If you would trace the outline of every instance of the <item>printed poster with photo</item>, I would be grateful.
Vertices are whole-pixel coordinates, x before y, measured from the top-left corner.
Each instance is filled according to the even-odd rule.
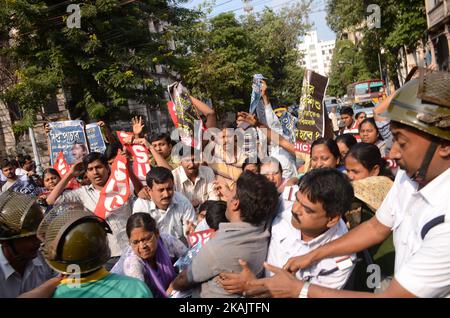
[[[93,123],[86,125],[85,129],[87,138],[88,140],[90,152],[96,152],[103,153],[106,149],[106,145],[102,134],[101,127],[99,127],[96,123]]]
[[[49,126],[51,130],[48,135],[50,146],[50,151],[51,165],[54,165],[60,152],[62,152],[68,164],[70,165],[79,160],[89,153],[86,136],[84,128],[84,122],[79,120],[72,120],[68,121],[49,122]]]

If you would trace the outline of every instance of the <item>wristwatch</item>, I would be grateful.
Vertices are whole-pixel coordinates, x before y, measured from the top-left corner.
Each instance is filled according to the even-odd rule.
[[[309,287],[311,283],[307,281],[305,281],[303,286],[300,292],[299,297],[300,298],[308,298],[308,293]]]

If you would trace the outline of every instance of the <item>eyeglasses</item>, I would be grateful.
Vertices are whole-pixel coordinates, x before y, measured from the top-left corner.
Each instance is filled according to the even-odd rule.
[[[134,246],[140,245],[138,244],[141,243],[141,242],[147,244],[153,243],[155,241],[156,237],[156,236],[153,232],[152,234],[148,236],[143,238],[140,240],[130,240],[130,244]]]
[[[261,175],[267,176],[271,176],[279,174],[281,172],[278,170],[276,171],[261,171]]]

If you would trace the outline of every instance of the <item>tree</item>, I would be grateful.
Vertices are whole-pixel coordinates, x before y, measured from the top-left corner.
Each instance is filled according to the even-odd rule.
[[[169,48],[168,42],[173,35],[169,30],[161,32],[150,32],[149,21],[176,26],[188,25],[198,17],[198,13],[174,6],[181,1],[153,0],[143,0],[136,2],[113,0],[87,0],[80,3],[81,15],[81,28],[69,28],[66,23],[69,16],[66,10],[71,1],[62,2],[54,0],[38,0],[31,2],[23,0],[0,0],[0,36],[5,40],[11,39],[10,44],[2,49],[2,55],[6,57],[17,79],[15,83],[7,88],[0,96],[8,104],[16,104],[20,110],[21,117],[14,127],[16,131],[20,131],[31,125],[35,119],[35,115],[56,93],[57,89],[62,88],[70,98],[69,106],[74,117],[106,119],[115,119],[124,115],[121,111],[130,98],[145,104],[156,105],[162,100],[164,88],[155,81],[154,73],[156,65],[165,65],[168,73],[177,65],[177,56],[173,50]]]
[[[400,61],[399,54],[401,50],[414,50],[423,40],[424,32],[427,28],[424,1],[410,0],[368,0],[362,1],[340,0],[330,0],[327,7],[328,16],[327,21],[330,27],[339,34],[350,28],[359,29],[363,36],[362,42],[357,44],[366,65],[370,72],[372,78],[379,78],[378,54],[383,48],[385,53],[382,57],[382,63],[387,66],[394,84],[398,87],[397,71],[400,65]],[[366,11],[369,4],[375,4],[379,6],[381,10],[380,20],[381,24],[381,28],[369,27],[366,22],[366,17],[370,14]]]
[[[346,92],[346,86],[357,81],[369,79],[371,74],[365,62],[362,52],[349,40],[337,40],[333,56],[331,68],[329,85],[327,90],[327,94],[333,96],[343,96]]]
[[[297,48],[299,37],[304,34],[308,27],[305,21],[308,5],[303,3],[282,10],[277,13],[267,8],[255,15],[237,18],[231,13],[223,13],[211,19],[205,19],[188,31],[182,34],[185,38],[186,57],[185,70],[181,72],[182,78],[191,89],[195,95],[211,100],[219,116],[227,111],[248,110],[250,98],[252,75],[256,73],[261,73],[268,78],[272,102],[286,104],[298,101],[300,94],[303,75],[303,70],[298,63],[300,57]]]
[[[304,35],[310,27],[306,22],[306,18],[309,8],[310,2],[303,2],[296,5],[283,8],[277,14],[272,10],[267,8],[260,13],[243,20],[245,28],[250,35],[254,42],[258,65],[264,71],[264,75],[269,78],[271,90],[270,94],[275,103],[292,104],[298,102],[301,92],[301,85],[303,77],[303,70],[298,64],[301,57],[300,53],[297,48],[299,42],[299,38]]]
[[[188,68],[183,73],[183,79],[192,90],[193,94],[202,98],[210,98],[216,110],[219,114],[229,110],[242,107],[250,89],[249,77],[254,73],[257,68],[256,57],[249,44],[251,40],[249,36],[232,13],[225,13],[213,18],[202,26],[203,32],[199,32],[204,38],[205,43],[198,46],[196,52],[192,52],[189,58]]]

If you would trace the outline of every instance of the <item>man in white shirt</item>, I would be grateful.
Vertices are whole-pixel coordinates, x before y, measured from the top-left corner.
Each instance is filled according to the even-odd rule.
[[[359,137],[358,123],[354,118],[354,112],[352,108],[350,107],[343,107],[340,111],[341,120],[344,122],[345,126],[344,130],[343,130],[342,134],[346,134],[347,133],[351,134],[356,138],[359,143],[361,140],[360,135]]]
[[[37,229],[43,217],[42,212],[33,197],[15,192],[1,194],[0,200],[0,298],[14,298],[37,287],[55,275],[38,251],[40,245],[40,241],[36,236]]]
[[[103,187],[108,181],[110,173],[110,169],[105,156],[99,153],[93,152],[84,157],[83,162],[79,162],[73,165],[69,173],[65,175],[59,183],[55,187],[47,198],[47,203],[51,205],[64,202],[82,202],[85,207],[93,213],[100,198],[100,194]],[[128,218],[131,214],[131,203],[129,199],[119,208],[111,212],[106,212],[106,219],[110,225],[113,234],[108,234],[109,246],[111,250],[111,262],[107,263],[107,269],[111,268],[118,259],[123,251],[128,247],[128,240],[126,232],[126,225]],[[63,192],[66,186],[71,179],[78,176],[84,169],[86,169],[87,178],[90,180],[91,184],[75,190]]]
[[[170,234],[181,240],[187,245],[187,234],[189,227],[195,220],[195,211],[189,200],[180,193],[174,191],[174,177],[169,169],[162,167],[155,167],[146,175],[147,186],[144,188],[151,200],[142,199],[140,198],[135,201],[133,208],[133,213],[142,212],[149,213],[155,220],[160,232]]]
[[[271,228],[271,236],[267,258],[267,263],[277,267],[283,267],[290,258],[306,254],[338,238],[347,233],[347,229],[342,219],[342,215],[350,209],[354,193],[352,186],[347,177],[335,169],[315,169],[303,176],[295,196],[296,198],[291,210],[285,210],[276,216]],[[355,254],[350,254],[343,257],[334,257],[323,259],[310,268],[296,272],[296,277],[314,284],[331,288],[342,289],[350,276],[354,267]],[[226,280],[240,279],[247,281],[252,280],[244,276],[250,273],[244,264],[242,274],[222,273],[221,276],[224,287],[229,285],[231,291],[237,287]],[[266,270],[266,278],[274,275],[270,270]]]
[[[196,208],[201,204],[207,200],[220,200],[214,189],[215,176],[213,170],[206,166],[202,166],[199,162],[195,162],[194,149],[190,147],[187,147],[187,152],[185,156],[183,154],[180,164],[181,165],[172,171],[174,178],[174,182],[175,190],[183,194],[192,204]]]
[[[316,169],[303,176],[298,190],[295,195],[295,201],[289,214],[289,219],[285,211],[276,217],[272,225],[272,233],[267,260],[268,263],[282,268],[291,257],[303,255],[325,244],[338,238],[347,233],[347,229],[342,219],[342,215],[349,210],[353,197],[353,189],[347,178],[337,170],[331,169]],[[340,257],[323,259],[312,267],[298,272],[296,277],[327,287],[341,289],[345,284],[351,273],[354,266],[353,261],[357,257],[353,254]],[[347,267],[342,265],[342,259],[349,259]],[[266,277],[274,276],[270,271],[266,271]]]
[[[2,174],[5,178],[7,183],[3,184],[1,191],[4,192],[6,191],[18,181],[27,181],[28,179],[27,175],[22,175],[20,176],[16,174],[16,169],[11,161],[4,161],[1,166]]]
[[[402,170],[397,175],[393,186],[374,217],[348,232],[346,235],[307,254],[290,260],[285,268],[292,272],[310,267],[322,259],[360,251],[386,240],[392,230],[396,254],[394,278],[389,286],[383,293],[375,294],[346,291],[337,291],[290,278],[291,274],[285,270],[268,265],[268,269],[277,273],[272,279],[249,282],[251,286],[260,289],[249,292],[249,296],[265,294],[275,297],[428,297],[447,297],[450,293],[450,199],[449,195],[450,183],[450,102],[447,93],[450,89],[450,79],[447,73],[436,72],[425,75],[423,79],[426,84],[420,83],[421,79],[412,80],[397,91],[384,117],[391,119],[391,130],[395,140],[390,155],[397,163]],[[429,92],[430,87],[435,90]]]

